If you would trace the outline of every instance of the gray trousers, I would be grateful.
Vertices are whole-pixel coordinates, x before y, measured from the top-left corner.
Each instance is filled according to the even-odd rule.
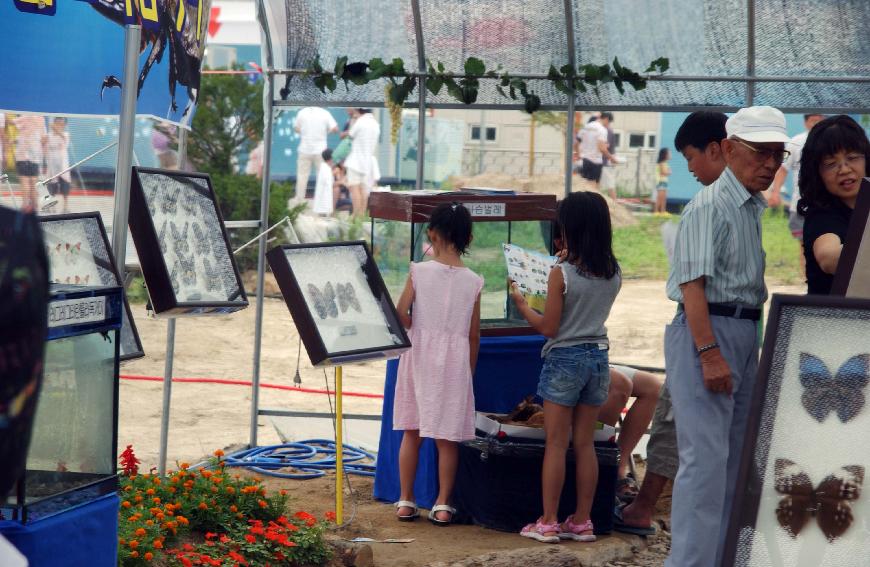
[[[734,497],[749,407],[757,373],[757,329],[754,321],[717,316],[710,316],[714,334],[732,374],[733,392],[731,396],[711,392],[705,388],[699,358],[683,312],[679,313],[665,331],[666,376],[673,403],[679,454],[679,468],[674,484],[672,507],[672,545],[665,567],[713,567],[719,564]]]

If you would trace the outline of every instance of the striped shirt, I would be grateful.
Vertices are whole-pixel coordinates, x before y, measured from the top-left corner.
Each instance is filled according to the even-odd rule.
[[[685,208],[678,229],[673,259],[667,284],[667,296],[673,300],[682,303],[682,294],[679,285],[705,276],[705,294],[708,302],[757,307],[763,304],[768,297],[764,280],[765,254],[762,245],[760,217],[767,204],[762,195],[749,193],[727,167],[718,180],[700,191]]]

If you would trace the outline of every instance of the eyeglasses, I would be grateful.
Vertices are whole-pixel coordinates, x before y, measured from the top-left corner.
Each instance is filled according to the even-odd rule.
[[[844,162],[850,169],[855,170],[859,163],[865,162],[865,155],[858,153],[853,153],[845,156],[845,160],[841,161],[836,159],[823,160],[821,167],[822,172],[827,173],[839,172]]]
[[[781,149],[758,148],[746,143],[738,138],[730,138],[732,141],[736,142],[752,151],[755,159],[758,163],[763,163],[772,158],[777,162],[780,163],[784,162],[792,153],[787,150]]]

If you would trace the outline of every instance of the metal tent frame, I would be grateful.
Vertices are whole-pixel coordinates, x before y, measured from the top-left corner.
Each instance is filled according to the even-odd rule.
[[[759,60],[769,69],[771,53],[776,54],[776,49],[764,44],[764,57],[759,57],[758,25],[769,26],[769,15],[772,5],[768,0],[726,0],[726,9],[741,11],[745,17],[745,29],[738,31],[745,40],[745,72],[732,74],[714,73],[685,74],[678,67],[673,75],[651,76],[648,89],[669,86],[688,88],[710,83],[743,90],[742,97],[720,104],[683,100],[675,102],[647,101],[635,96],[597,100],[594,95],[577,93],[572,96],[550,93],[543,99],[542,110],[564,111],[571,118],[578,109],[668,111],[722,110],[729,111],[756,103],[772,105],[769,94],[759,93],[759,87],[781,85],[784,90],[795,84],[804,86],[803,93],[821,93],[828,87],[848,92],[855,103],[842,104],[833,93],[825,92],[826,101],[837,100],[836,104],[826,103],[813,106],[794,94],[790,104],[774,104],[787,112],[870,113],[870,69],[863,57],[870,26],[862,15],[870,10],[861,0],[836,0],[837,7],[828,8],[815,0],[797,0],[808,8],[845,10],[855,16],[850,35],[857,44],[858,58],[864,62],[851,66],[857,71],[855,75],[815,73],[801,74],[758,74]],[[261,214],[258,226],[261,232],[268,228],[270,160],[275,109],[294,106],[353,107],[383,107],[385,103],[370,96],[354,96],[353,90],[344,98],[322,94],[312,89],[291,90],[286,97],[276,96],[276,77],[301,76],[306,70],[296,67],[276,67],[276,45],[270,31],[269,10],[307,7],[338,12],[351,5],[341,0],[257,0],[257,16],[261,27],[265,82],[264,168],[261,195]],[[424,6],[430,8],[430,0],[391,0],[391,4],[409,9],[411,16],[405,27],[413,27],[418,85],[416,107],[419,111],[416,186],[422,188],[424,178],[426,109],[470,108],[441,98],[430,101],[423,85],[426,77],[427,49],[424,33]],[[263,283],[267,237],[259,237],[257,298],[253,365],[250,446],[257,446],[262,318]],[[576,68],[581,44],[577,36],[579,11],[590,9],[580,0],[564,0],[546,4],[557,12],[551,17],[564,20],[565,59],[553,62],[558,67],[566,63]],[[565,140],[565,192],[572,191],[571,158],[574,135],[574,120],[568,119]],[[472,105],[478,109],[517,110],[523,105],[506,99],[491,99]],[[532,72],[509,73],[514,76],[540,83],[546,79],[546,67]],[[357,0],[353,9],[360,13],[384,11],[383,5]],[[668,0],[672,10],[704,4],[705,0]],[[447,3],[470,5],[497,4],[499,0],[443,0],[439,5]],[[286,34],[313,35],[310,29],[292,29],[288,20]],[[392,58],[395,53],[377,53],[384,59]],[[800,22],[794,21],[792,33],[800,30]],[[512,3],[501,0],[503,6],[513,9]],[[796,47],[795,59],[803,61]],[[367,30],[376,33],[386,30]],[[293,41],[304,41],[294,36]]]

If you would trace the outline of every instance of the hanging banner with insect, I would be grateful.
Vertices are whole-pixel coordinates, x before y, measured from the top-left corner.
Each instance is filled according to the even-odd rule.
[[[191,122],[200,87],[201,71],[211,9],[211,0],[82,0],[60,3],[56,0],[14,0],[0,3],[0,52],[17,54],[4,63],[3,81],[7,88],[0,89],[0,109],[7,111],[99,116],[117,115],[120,111],[124,48],[124,26],[128,24],[142,25],[137,86],[138,98],[137,113],[187,126]]]

